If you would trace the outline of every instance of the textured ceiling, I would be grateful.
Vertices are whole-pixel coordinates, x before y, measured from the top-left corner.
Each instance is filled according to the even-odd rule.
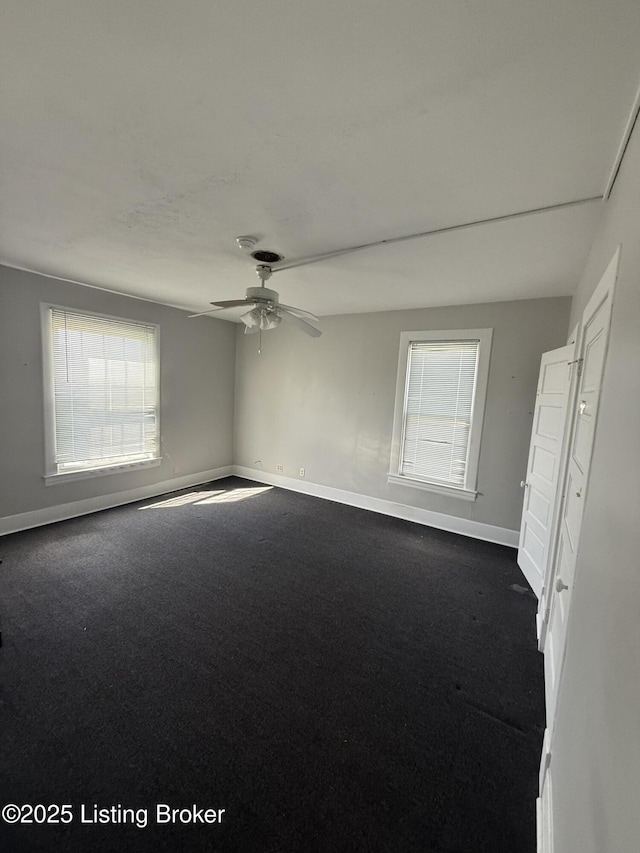
[[[260,2],[60,0],[55,3],[5,0],[0,38],[0,180],[0,262],[196,310],[204,310],[210,300],[237,297],[256,282],[252,262],[235,248],[235,236],[248,233],[291,258],[602,194],[640,78],[640,3],[623,0],[507,0],[427,2],[423,0],[276,0]],[[324,314],[566,294],[574,291],[601,210],[599,202],[364,251],[274,276],[273,283],[285,302]]]

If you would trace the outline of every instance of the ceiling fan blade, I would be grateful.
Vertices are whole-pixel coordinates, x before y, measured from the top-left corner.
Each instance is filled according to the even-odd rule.
[[[228,308],[232,307],[245,306],[255,304],[251,302],[248,302],[246,298],[242,299],[228,300],[223,301],[213,302],[210,304],[224,308]]]
[[[225,309],[219,308],[213,308],[215,309],[210,309],[207,311],[197,313],[188,315],[188,318],[193,318],[210,314]]]
[[[193,318],[225,310],[229,308],[240,306],[246,307],[250,310],[256,307],[256,303],[243,300],[231,300],[224,303],[210,303],[213,305],[217,305],[218,307],[199,313],[188,315],[189,318]]]
[[[323,333],[317,328],[295,314],[291,313],[289,310],[284,308],[284,306],[280,305],[281,313],[282,318],[295,324],[303,331],[307,334],[313,337],[318,337]]]
[[[281,303],[279,303],[279,307],[291,313],[301,317],[307,317],[319,322],[319,319],[313,314],[311,312]]]

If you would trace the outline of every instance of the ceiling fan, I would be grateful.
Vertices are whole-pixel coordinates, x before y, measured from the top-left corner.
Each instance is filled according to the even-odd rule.
[[[240,317],[245,325],[245,334],[261,333],[277,327],[283,319],[294,324],[311,337],[321,337],[322,331],[313,324],[319,322],[316,316],[307,311],[280,303],[278,293],[266,287],[265,283],[273,273],[321,262],[364,250],[437,235],[541,213],[585,204],[602,200],[602,196],[593,196],[487,218],[374,241],[288,261],[282,263],[283,257],[275,252],[264,250],[253,251],[258,239],[249,235],[236,238],[237,245],[259,262],[255,270],[261,281],[260,287],[247,287],[245,299],[212,302],[215,308],[188,316],[195,317],[245,305],[249,310]]]
[[[260,286],[247,288],[245,298],[212,302],[213,309],[188,316],[195,317],[244,306],[249,310],[240,317],[245,326],[244,334],[261,333],[275,328],[284,320],[297,326],[300,330],[313,337],[320,337],[323,332],[312,323],[319,323],[318,318],[310,312],[279,302],[279,293],[265,286],[265,282],[271,278],[273,272],[269,263],[259,263],[256,268],[256,272],[261,282]],[[273,262],[281,260],[281,256],[273,252],[253,252],[255,259]],[[255,238],[236,238],[240,248],[250,251],[256,243]]]

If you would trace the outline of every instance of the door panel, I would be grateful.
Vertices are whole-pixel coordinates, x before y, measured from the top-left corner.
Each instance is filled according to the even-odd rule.
[[[523,539],[521,545],[522,550],[534,565],[540,565],[544,557],[544,542],[538,537],[530,524],[526,524]]]
[[[556,437],[562,425],[564,413],[563,407],[559,405],[552,405],[540,406],[537,419],[536,430],[538,435],[552,439]]]
[[[550,502],[544,495],[532,486],[527,489],[526,504],[526,508],[532,517],[537,522],[545,528],[550,520]]]
[[[606,341],[606,337],[603,330],[599,329],[593,339],[589,341],[585,351],[583,375],[584,379],[583,384],[583,390],[586,392],[592,392],[597,390],[600,379]]]
[[[583,478],[582,476],[576,477],[571,471],[568,477],[563,519],[563,531],[569,547],[571,551],[575,551],[580,533],[583,501],[579,490]]]
[[[553,484],[556,471],[556,461],[557,457],[556,453],[546,449],[541,446],[536,446],[534,450],[531,467],[531,473],[532,475],[548,484]]]
[[[554,362],[541,365],[541,379],[540,390],[542,394],[557,394],[561,396],[564,394],[564,389],[566,376],[566,372],[564,366],[564,362]]]
[[[574,448],[572,455],[572,459],[578,469],[581,473],[585,473],[588,463],[589,452],[591,447],[593,430],[592,429],[592,424],[587,421],[583,415],[579,420],[577,424]]]

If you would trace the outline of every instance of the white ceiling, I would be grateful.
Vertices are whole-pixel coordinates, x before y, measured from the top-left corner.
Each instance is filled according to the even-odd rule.
[[[204,0],[56,0],[4,0],[0,50],[1,135],[0,146],[0,262],[191,309],[203,311],[211,300],[239,297],[256,282],[252,261],[235,248],[236,235],[256,234],[264,247],[298,258],[354,245],[599,195],[603,192],[640,78],[640,4],[635,0],[331,0],[237,0],[227,3]],[[272,281],[284,301],[323,314],[567,294],[574,290],[602,208],[598,202],[373,249],[279,274]]]

